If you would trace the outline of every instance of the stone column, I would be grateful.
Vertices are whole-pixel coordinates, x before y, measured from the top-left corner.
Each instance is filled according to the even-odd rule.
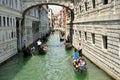
[[[3,16],[1,14],[1,25],[3,28]]]
[[[12,3],[12,8],[16,9],[15,8],[15,0],[13,0]]]
[[[5,27],[7,27],[7,17],[5,15]]]
[[[22,47],[21,36],[21,31],[22,33],[21,28],[21,20],[19,20],[19,43],[18,47],[21,51]]]

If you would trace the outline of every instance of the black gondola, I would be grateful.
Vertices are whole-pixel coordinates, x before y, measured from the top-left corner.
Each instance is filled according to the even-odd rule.
[[[44,53],[47,51],[48,47],[45,45],[40,45],[38,48],[39,54]]]
[[[66,50],[67,49],[71,49],[73,47],[71,43],[70,42],[66,42],[65,45]]]
[[[31,56],[32,54],[31,53],[31,49],[29,47],[25,48],[25,47],[22,49],[24,56]]]

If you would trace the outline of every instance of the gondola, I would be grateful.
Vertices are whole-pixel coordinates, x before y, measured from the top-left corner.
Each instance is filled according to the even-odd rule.
[[[48,48],[46,45],[40,45],[38,49],[39,53],[39,54],[46,53],[46,52]]]
[[[67,49],[71,49],[73,47],[71,43],[70,42],[66,42],[65,45],[66,50]]]
[[[77,59],[73,61],[73,66],[75,71],[79,71],[80,73],[84,73],[82,72],[86,71],[87,67],[86,61],[82,58],[80,57],[81,58],[77,58]]]
[[[64,36],[61,36],[60,39],[60,41],[64,41]]]
[[[25,48],[25,46],[22,50],[24,55],[24,57],[29,56],[31,56],[31,54],[32,56],[31,51],[29,47]]]

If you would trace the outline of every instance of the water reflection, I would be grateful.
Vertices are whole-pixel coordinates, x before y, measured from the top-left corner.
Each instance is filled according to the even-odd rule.
[[[19,73],[23,66],[26,65],[27,61],[31,58],[28,58],[24,59],[22,53],[20,53],[16,55],[12,58],[11,58],[2,64],[1,63],[0,70],[0,80],[12,80],[17,73]]]

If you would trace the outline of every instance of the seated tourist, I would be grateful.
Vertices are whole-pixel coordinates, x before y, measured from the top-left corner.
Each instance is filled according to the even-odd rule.
[[[86,63],[84,59],[81,59],[80,62],[80,70],[82,71],[86,69]]]

